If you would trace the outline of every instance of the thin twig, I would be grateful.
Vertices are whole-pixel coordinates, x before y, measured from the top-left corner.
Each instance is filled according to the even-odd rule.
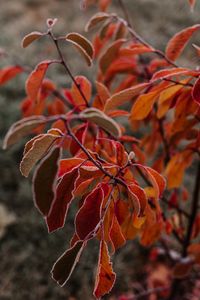
[[[53,41],[56,47],[58,53],[61,60],[60,62],[64,67],[67,73],[70,77],[72,80],[74,84],[78,90],[85,103],[87,107],[89,106],[88,102],[80,86],[77,82],[68,66],[66,62],[59,46],[58,41],[54,36],[51,30],[50,29],[48,33],[49,35]]]

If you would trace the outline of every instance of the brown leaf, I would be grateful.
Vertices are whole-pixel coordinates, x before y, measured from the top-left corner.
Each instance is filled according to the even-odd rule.
[[[88,21],[88,22],[85,27],[85,30],[86,32],[90,30],[94,27],[101,23],[102,23],[108,19],[112,17],[112,15],[106,13],[100,12],[96,14]]]
[[[52,269],[51,273],[53,278],[59,285],[64,286],[69,279],[74,269],[80,258],[82,252],[86,244],[82,241],[79,241],[75,243],[73,247],[67,250],[55,263]]]
[[[36,40],[37,40],[43,36],[44,36],[44,34],[40,32],[34,31],[36,32],[32,32],[28,34],[23,38],[22,43],[22,47],[25,48],[29,46],[30,44]]]
[[[31,116],[33,117],[25,118],[24,118],[17,122],[12,125],[6,135],[4,139],[3,145],[3,149],[5,149],[10,146],[16,143],[22,139],[23,137],[29,134],[35,129],[42,124],[45,124],[46,122],[46,118],[42,116]]]
[[[85,110],[84,110],[81,115],[83,117],[89,121],[94,123],[102,128],[108,132],[112,135],[116,137],[120,137],[121,135],[121,131],[119,126],[116,122],[101,111],[95,108],[89,108]]]
[[[39,138],[34,141],[32,147],[24,156],[20,164],[20,170],[23,176],[27,177],[34,166],[43,156],[47,154],[47,153],[57,140],[61,138],[61,133],[57,135],[53,134],[47,134],[44,134]]]
[[[67,41],[73,44],[79,51],[82,54],[86,61],[89,66],[92,64],[93,55],[94,51],[93,46],[90,41],[83,36],[77,33],[69,33],[66,37],[66,41]]]
[[[41,213],[46,217],[49,213],[50,209],[55,197],[55,187],[58,169],[58,165],[59,159],[61,155],[61,150],[59,147],[55,147],[47,156],[45,156],[36,170],[33,179],[33,189],[34,201],[36,206]]]

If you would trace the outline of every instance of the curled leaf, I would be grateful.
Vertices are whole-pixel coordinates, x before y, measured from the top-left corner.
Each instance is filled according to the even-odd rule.
[[[34,116],[27,118],[23,118],[23,119],[13,124],[10,128],[5,137],[3,144],[3,149],[5,149],[10,146],[18,142],[19,141],[25,136],[29,134],[35,129],[42,124],[46,123],[46,118],[42,116]]]
[[[23,38],[22,43],[22,47],[25,48],[29,46],[31,44],[36,40],[37,40],[43,36],[44,36],[44,34],[40,32],[34,31],[36,32],[32,32],[28,34]]]
[[[86,32],[90,30],[99,24],[102,23],[108,19],[112,17],[113,16],[107,13],[100,12],[96,14],[95,14],[88,22],[85,27],[85,30]]]
[[[20,170],[23,176],[27,177],[34,166],[43,156],[47,154],[47,153],[57,140],[61,138],[62,137],[61,133],[58,132],[58,135],[53,134],[49,134],[49,133],[41,135],[41,137],[33,141],[32,147],[24,156],[20,164]]]
[[[92,64],[93,55],[94,51],[93,47],[90,41],[83,36],[77,33],[69,33],[66,37],[66,41],[67,41],[73,44],[79,51],[82,54],[86,61],[89,66]]]
[[[101,111],[95,108],[88,108],[82,112],[81,117],[83,117],[89,121],[94,123],[102,128],[108,132],[112,135],[116,137],[120,137],[121,136],[121,132],[120,128],[116,122]]]

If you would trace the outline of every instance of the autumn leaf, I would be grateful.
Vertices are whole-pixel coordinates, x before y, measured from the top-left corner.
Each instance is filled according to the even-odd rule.
[[[170,40],[167,45],[166,50],[166,55],[170,60],[175,61],[181,54],[188,42],[191,37],[192,37],[193,33],[200,29],[200,25],[198,24],[193,26],[185,28],[185,29],[175,34]]]
[[[26,92],[28,96],[32,101],[36,102],[38,101],[38,97],[42,83],[43,80],[49,65],[53,63],[53,61],[47,60],[48,61],[44,61],[37,65],[35,69],[29,76],[26,82]]]
[[[82,252],[86,244],[82,241],[79,241],[75,243],[73,247],[67,250],[55,263],[51,271],[51,273],[53,278],[59,285],[64,286],[69,279],[74,269],[80,258]]]
[[[91,99],[92,91],[92,87],[90,81],[84,76],[77,76],[76,75],[75,80],[83,94],[87,102]],[[85,101],[80,93],[80,92],[75,84],[74,83],[72,84],[71,93],[74,103],[74,105],[81,109],[84,109],[86,105]]]
[[[121,91],[115,94],[113,94],[107,101],[104,110],[107,114],[107,112],[114,109],[124,104],[132,99],[133,97],[138,96],[138,94],[144,90],[145,88],[149,86],[149,83],[142,83]]]
[[[59,182],[57,187],[56,190],[56,194],[55,199],[51,207],[51,209],[48,216],[47,216],[46,221],[48,228],[48,232],[52,232],[63,227],[64,226],[68,211],[70,205],[74,197],[73,192],[73,191],[75,187],[75,183],[78,177],[78,171],[77,167],[74,167],[71,171],[65,174],[64,175]]]
[[[47,156],[45,156],[36,170],[33,179],[33,195],[35,204],[38,209],[43,215],[43,216],[47,216],[49,213],[50,209],[55,197],[55,188],[57,176],[58,168],[58,162],[60,158],[61,154],[61,150],[59,147],[55,147]],[[43,185],[42,182],[46,182]]]
[[[108,68],[117,57],[119,52],[120,48],[126,41],[125,39],[121,39],[112,43],[109,47],[101,57],[99,62],[102,73],[104,74]]]
[[[57,134],[51,134],[49,133],[41,135],[39,139],[34,140],[34,141],[30,150],[26,152],[20,164],[20,170],[23,176],[27,177],[34,166],[41,158],[43,158],[53,146],[62,136],[59,130]]]
[[[0,85],[2,85],[16,76],[24,71],[24,70],[21,66],[15,65],[17,66],[9,66],[4,68],[0,70]]]
[[[78,50],[82,55],[86,61],[89,67],[90,65],[91,67],[93,56],[94,51],[93,46],[88,39],[87,39],[83,36],[77,33],[69,33],[65,38],[67,42],[69,42],[73,44]]]
[[[85,118],[87,120],[94,123],[99,126],[112,135],[116,137],[120,137],[121,135],[121,130],[119,126],[116,122],[101,111],[95,108],[87,108],[89,109],[85,109],[81,114],[81,116]]]
[[[43,36],[44,36],[44,34],[40,32],[34,31],[36,32],[32,32],[28,34],[23,38],[22,43],[22,47],[25,48],[27,47],[36,40],[37,40]]]
[[[116,275],[113,271],[112,266],[112,262],[111,264],[107,246],[105,242],[106,241],[101,241],[99,256],[98,268],[94,292],[94,296],[98,299],[109,293],[112,288],[114,284],[116,279]]]
[[[200,104],[200,78],[198,78],[195,83],[192,90],[192,96],[195,102],[199,104]]]
[[[5,149],[14,144],[18,142],[25,136],[32,133],[32,131],[38,127],[42,124],[45,124],[47,120],[46,119],[44,116],[31,116],[33,117],[24,118],[17,122],[12,125],[6,135],[4,139],[3,145],[3,149]]]
[[[138,97],[131,110],[131,114],[130,118],[134,120],[141,120],[148,116],[148,115],[151,111],[155,102],[157,99],[158,91],[154,91],[149,93],[141,95]]]
[[[112,17],[113,16],[107,13],[100,12],[98,13],[93,16],[92,17],[88,22],[85,27],[85,30],[86,32],[92,29],[99,24],[103,23],[104,22],[108,19]]]
[[[101,216],[101,207],[103,202],[104,196],[101,186],[99,186],[96,188],[86,197],[82,206],[78,212],[76,216],[75,222],[76,226],[76,232],[80,239],[84,240],[89,238],[91,233],[95,230],[96,226],[99,224]]]

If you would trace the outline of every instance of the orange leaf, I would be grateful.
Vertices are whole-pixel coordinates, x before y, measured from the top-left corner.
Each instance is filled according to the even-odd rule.
[[[23,72],[23,68],[19,66],[10,66],[0,70],[0,85],[2,85],[6,82],[13,78],[17,75]]]
[[[167,45],[166,50],[166,55],[170,60],[175,61],[181,54],[189,40],[195,31],[199,30],[200,26],[198,23],[197,25],[193,25],[195,26],[188,27],[174,35],[170,40]]]
[[[105,241],[101,241],[99,256],[98,269],[95,286],[94,292],[94,296],[98,299],[99,299],[106,294],[109,293],[112,288],[114,284],[116,279],[116,275],[113,271],[112,267],[112,263],[110,261],[107,245],[106,245]]]
[[[91,99],[92,87],[90,81],[85,77],[83,76],[76,76],[75,79],[85,97],[85,98],[89,103],[90,97]],[[86,104],[83,98],[75,84],[73,83],[71,90],[71,94],[73,98],[75,105],[79,107],[80,108],[82,107],[83,109],[86,105]]]
[[[55,196],[55,183],[57,175],[58,167],[58,162],[61,155],[61,149],[57,147],[56,147],[44,158],[36,170],[34,175],[33,182],[33,189],[34,201],[36,206],[41,213],[45,216],[47,216],[49,212]],[[42,183],[45,182],[45,184]]]
[[[55,263],[51,271],[52,276],[53,278],[59,285],[64,286],[65,284],[69,279],[74,269],[80,258],[82,252],[85,246],[85,242],[84,244],[83,241],[77,241],[73,246],[73,247],[67,250]]]
[[[112,245],[113,249],[113,253],[114,252],[125,244],[126,241],[123,235],[122,230],[117,219],[116,215],[114,213],[113,215],[112,222],[110,230],[110,238]]]
[[[157,100],[157,96],[159,92],[160,91],[155,91],[153,92],[152,92],[145,94],[139,96],[133,106],[131,112],[131,119],[134,120],[141,120],[147,117],[148,115],[151,111],[156,100]]]
[[[38,101],[38,97],[40,89],[41,88],[43,79],[49,66],[49,65],[53,63],[53,61],[44,61],[42,62],[36,66],[35,70],[30,74],[26,82],[26,90],[28,97],[32,100],[36,102]]]
[[[134,97],[136,96],[147,87],[149,86],[149,83],[142,83],[129,88],[112,95],[107,101],[104,109],[106,113],[107,112],[117,108],[117,107],[122,105],[129,101]]]
[[[30,44],[36,40],[37,40],[43,36],[44,36],[44,34],[40,32],[34,31],[36,32],[32,32],[25,36],[22,41],[22,47],[25,48],[29,46]]]

